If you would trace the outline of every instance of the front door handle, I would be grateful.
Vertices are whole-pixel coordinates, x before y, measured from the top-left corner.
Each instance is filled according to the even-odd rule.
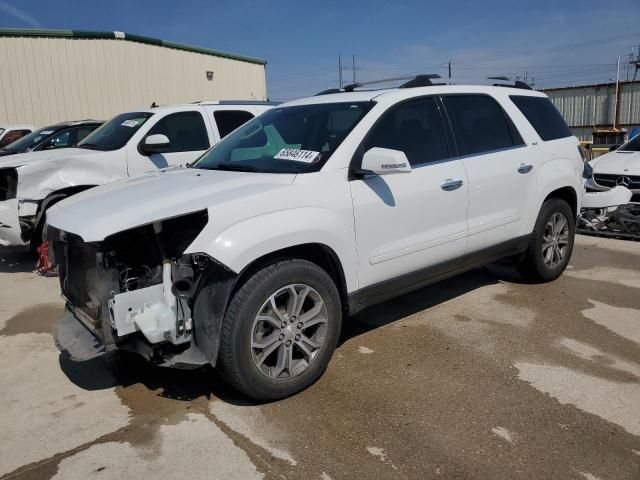
[[[456,180],[450,179],[446,179],[442,185],[441,183],[441,188],[446,191],[452,191],[456,190],[462,186],[463,184],[463,180],[457,179]]]
[[[533,169],[533,165],[529,165],[522,163],[518,168],[518,172],[522,174],[524,174],[528,173]]]

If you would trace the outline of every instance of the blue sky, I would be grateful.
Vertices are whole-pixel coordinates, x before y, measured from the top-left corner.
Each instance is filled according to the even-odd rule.
[[[615,79],[617,55],[628,56],[632,46],[640,44],[640,4],[639,0],[601,1],[581,0],[547,1],[478,1],[432,2],[401,0],[382,1],[328,0],[321,1],[267,0],[201,0],[165,1],[102,0],[82,1],[0,0],[0,27],[30,27],[122,31],[261,57],[268,60],[267,71],[268,91],[272,99],[281,100],[310,94],[337,85],[337,53],[342,52],[349,68],[352,54],[356,54],[358,79],[367,80],[422,72],[446,74],[445,64],[451,59],[455,79],[471,81],[491,75],[533,76],[536,85],[545,87]],[[345,69],[344,76],[351,80],[352,71]]]

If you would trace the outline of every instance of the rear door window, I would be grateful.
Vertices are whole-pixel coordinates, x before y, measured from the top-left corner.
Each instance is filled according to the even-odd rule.
[[[225,137],[234,130],[253,118],[255,118],[253,114],[247,111],[235,110],[216,110],[213,114],[221,138]]]
[[[167,136],[170,142],[170,147],[165,153],[206,150],[210,146],[207,132],[202,115],[198,112],[192,111],[190,112],[180,112],[168,115],[160,120],[157,124],[152,127],[148,135],[163,134]]]
[[[460,155],[474,155],[512,147],[524,144],[521,137],[500,105],[491,96],[470,94],[468,95],[452,95],[443,97],[447,112],[451,120]]]
[[[545,97],[521,96],[510,96],[510,98],[531,124],[534,128],[542,140],[547,141],[573,136],[564,119],[560,113],[549,99]]]

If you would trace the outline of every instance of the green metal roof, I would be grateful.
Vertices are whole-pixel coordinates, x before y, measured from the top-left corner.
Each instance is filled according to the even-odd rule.
[[[99,31],[68,30],[54,29],[14,29],[0,28],[0,37],[37,37],[60,38],[85,39],[117,39],[159,46],[187,51],[264,65],[267,63],[264,59],[220,51],[208,48],[195,46],[143,36],[121,32]]]

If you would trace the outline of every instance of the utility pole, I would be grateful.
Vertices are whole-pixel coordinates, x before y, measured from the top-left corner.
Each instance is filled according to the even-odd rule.
[[[620,83],[619,85],[620,77],[620,61],[622,57],[618,56],[617,65],[616,85],[615,96],[615,102],[614,119],[613,126],[614,130],[617,129],[619,117],[620,92]]]
[[[452,64],[451,59],[448,63],[448,78],[451,79],[452,75]]]
[[[342,62],[341,53],[339,53],[338,56],[338,64],[339,84],[339,88],[342,89],[343,85],[342,72]]]
[[[353,84],[356,84],[356,65],[355,54],[353,54],[352,57],[352,61],[353,79]]]

